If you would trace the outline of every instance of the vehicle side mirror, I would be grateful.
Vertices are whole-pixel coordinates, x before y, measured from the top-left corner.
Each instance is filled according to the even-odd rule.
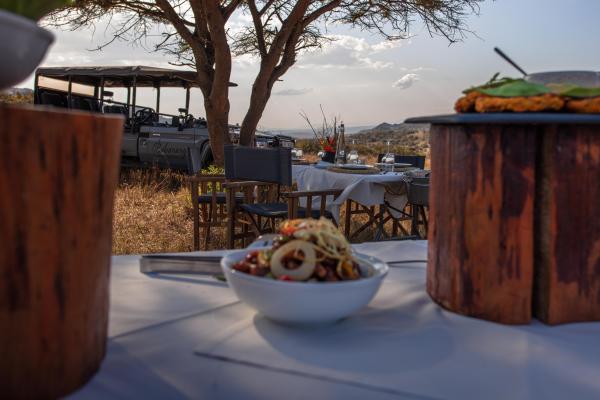
[[[113,97],[114,95],[114,93],[110,91],[103,90],[102,93],[102,97]]]
[[[188,113],[188,109],[186,108],[180,108],[178,109],[179,113],[186,114]]]

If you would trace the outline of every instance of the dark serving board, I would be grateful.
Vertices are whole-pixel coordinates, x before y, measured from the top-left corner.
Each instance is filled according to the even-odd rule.
[[[600,124],[600,114],[549,113],[462,113],[460,114],[454,114],[418,117],[406,119],[404,123],[417,123],[440,124],[448,125],[449,124],[541,124]]]

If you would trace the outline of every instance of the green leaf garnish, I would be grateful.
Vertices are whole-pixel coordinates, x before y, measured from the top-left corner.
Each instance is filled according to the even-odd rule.
[[[570,88],[563,90],[558,94],[568,97],[581,98],[587,98],[600,97],[600,87],[596,87],[592,88],[572,86]]]
[[[552,93],[552,90],[545,85],[528,82],[524,80],[520,79],[518,80],[514,80],[496,87],[478,89],[478,92],[491,96],[498,97],[507,97],[536,96],[548,93]]]
[[[470,88],[463,91],[463,93],[467,94],[474,91],[495,97],[525,97],[542,95],[549,93],[553,93],[561,96],[577,98],[587,98],[600,97],[600,87],[588,88],[590,87],[582,87],[575,85],[561,83],[561,84],[550,83],[545,85],[529,82],[523,79],[516,79],[505,77],[498,79],[498,72],[490,80],[483,85]]]
[[[489,81],[482,85],[470,88],[463,91],[464,95],[474,91],[480,91],[481,89],[485,89],[498,87],[503,85],[509,83],[520,80],[522,79],[516,79],[505,77],[498,79],[499,73],[495,73]]]

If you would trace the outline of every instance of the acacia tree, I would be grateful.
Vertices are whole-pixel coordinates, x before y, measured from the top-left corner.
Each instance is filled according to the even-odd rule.
[[[253,84],[249,106],[241,127],[240,141],[241,145],[252,145],[255,131],[270,97],[274,85],[296,62],[298,54],[304,50],[320,46],[329,39],[323,28],[330,23],[346,24],[365,30],[377,32],[390,41],[408,37],[411,23],[416,19],[422,20],[430,33],[444,36],[451,42],[462,39],[465,31],[464,18],[471,13],[478,13],[479,0],[204,0],[75,0],[71,5],[50,16],[49,21],[51,25],[76,29],[92,26],[101,18],[110,18],[113,38],[103,46],[120,39],[140,41],[149,36],[157,24],[162,25],[161,39],[155,44],[154,50],[165,52],[173,57],[173,64],[189,66],[196,70],[198,83],[203,95],[211,145],[216,164],[223,164],[223,145],[230,141],[228,133],[229,99],[229,83],[232,66],[232,55],[253,54],[260,59],[260,67]],[[228,31],[228,21],[235,12],[251,15],[251,23],[234,33]]]

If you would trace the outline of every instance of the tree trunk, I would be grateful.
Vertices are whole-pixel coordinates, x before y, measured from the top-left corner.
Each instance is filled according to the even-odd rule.
[[[231,143],[229,134],[228,121],[229,107],[228,94],[226,93],[219,96],[219,102],[210,101],[212,99],[205,100],[205,107],[207,123],[208,127],[210,144],[215,165],[220,167],[224,166],[224,146]],[[212,98],[217,97],[213,95]]]
[[[243,121],[240,131],[240,145],[250,147],[254,145],[254,138],[256,129],[265,109],[271,94],[271,89],[272,85],[269,84],[267,78],[259,74],[253,86],[249,107]]]

